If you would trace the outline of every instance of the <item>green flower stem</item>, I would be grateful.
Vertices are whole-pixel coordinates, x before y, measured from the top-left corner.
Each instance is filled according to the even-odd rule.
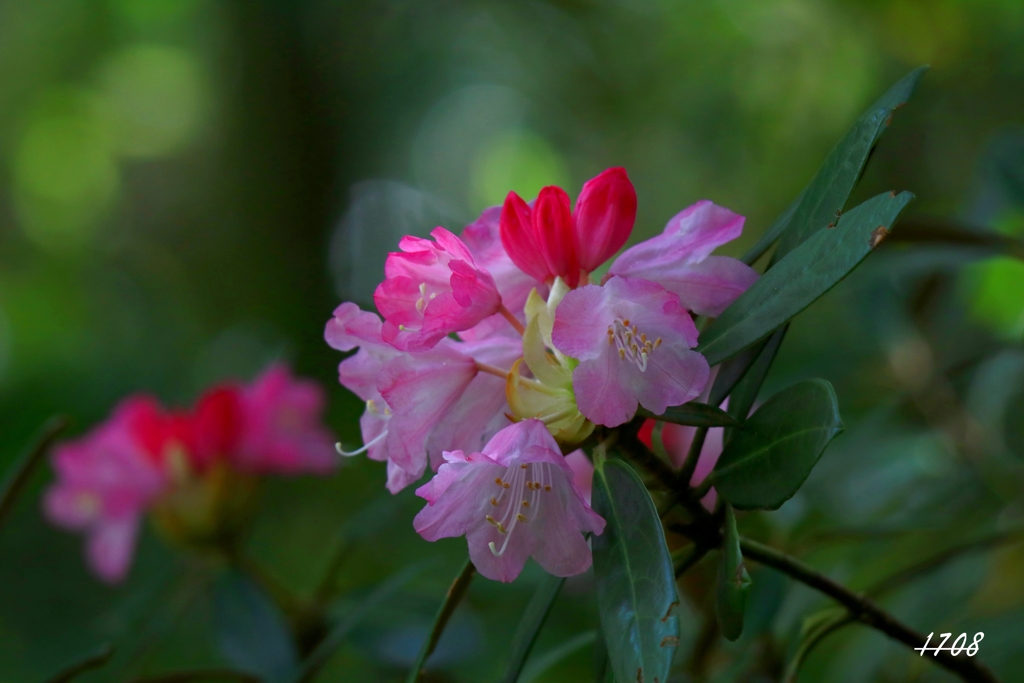
[[[31,475],[47,453],[50,447],[59,434],[67,427],[67,420],[62,416],[55,416],[46,422],[32,446],[10,469],[0,489],[0,528],[15,505],[21,492],[27,484]]]
[[[425,672],[424,667],[425,663],[436,647],[455,609],[468,590],[471,581],[476,572],[475,567],[471,561],[467,559],[458,575],[449,589],[436,615],[432,629],[423,645],[415,663],[408,676],[407,683],[418,683]]]
[[[815,570],[801,561],[773,548],[749,539],[741,538],[741,548],[745,557],[771,567],[827,595],[846,608],[852,617],[913,649],[925,646],[925,636],[906,625],[881,608],[866,596],[856,593]],[[936,663],[959,676],[965,681],[991,683],[998,683],[998,679],[981,661],[963,654],[955,657],[948,652],[938,652],[934,658]]]

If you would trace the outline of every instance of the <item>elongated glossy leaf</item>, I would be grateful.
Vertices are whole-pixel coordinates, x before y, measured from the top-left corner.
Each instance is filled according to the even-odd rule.
[[[913,197],[909,192],[899,194],[887,193],[874,197],[845,214],[837,227],[817,232],[766,273],[724,311],[702,334],[697,350],[705,355],[710,365],[716,365],[758,342],[804,309],[852,271],[889,233],[897,216]]]
[[[557,577],[545,574],[524,611],[512,640],[509,657],[501,683],[516,683],[529,654],[553,604],[565,581],[564,577]]]
[[[760,342],[753,345],[734,355],[719,366],[719,370],[715,378],[708,400],[708,405],[719,406],[722,402],[734,389],[743,378],[768,342],[765,338]]]
[[[711,427],[734,426],[738,424],[737,420],[727,412],[708,404],[691,402],[678,406],[668,408],[662,415],[656,415],[641,408],[637,414],[660,421],[673,423],[682,425]]]
[[[214,606],[214,624],[221,653],[225,660],[243,672],[255,674],[268,682],[287,680],[292,674],[298,663],[298,656],[283,617],[275,605],[257,585],[241,573],[233,572],[226,575],[215,585]]]
[[[776,263],[815,232],[835,223],[861,175],[873,147],[890,122],[894,111],[908,100],[928,67],[919,67],[900,80],[863,114],[830,154],[803,193],[787,227],[782,232],[772,263]]]
[[[776,356],[788,329],[788,325],[784,325],[774,332],[766,341],[758,355],[751,365],[749,370],[732,391],[728,408],[728,412],[741,421],[745,420],[754,404],[761,387]],[[726,430],[725,439],[727,442],[732,437],[732,430]]]
[[[739,638],[743,630],[746,600],[751,584],[751,580],[742,557],[734,512],[731,505],[725,504],[726,514],[723,545],[721,550],[716,590],[716,612],[719,625],[723,635],[726,639],[734,641]]]
[[[719,495],[735,507],[741,509],[777,509],[798,490],[817,462],[827,445],[843,428],[834,391],[826,380],[814,379],[798,383],[774,395],[747,420],[742,429],[737,429],[727,444],[711,475],[711,479]]]
[[[601,629],[606,641],[610,667],[617,681],[632,683],[638,681],[665,683],[680,635],[678,616],[673,613],[678,604],[673,568],[660,520],[650,495],[636,474],[627,464],[619,460],[607,460],[596,464],[593,486],[593,507],[607,521],[606,527],[602,535],[592,537],[594,564]]]

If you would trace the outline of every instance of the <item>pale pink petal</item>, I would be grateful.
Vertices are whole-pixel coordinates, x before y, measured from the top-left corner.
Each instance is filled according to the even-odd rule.
[[[557,308],[552,340],[558,350],[580,361],[573,374],[573,387],[579,409],[590,421],[612,427],[625,423],[635,414],[638,404],[659,413],[668,405],[678,405],[698,396],[705,386],[709,375],[706,359],[689,349],[697,344],[697,331],[689,314],[681,307],[677,296],[650,281],[613,277],[604,285],[583,287],[568,293]]]
[[[591,500],[592,488],[592,484],[594,473],[594,468],[592,463],[582,450],[577,450],[564,457],[573,474],[573,482],[576,487],[581,493],[586,503],[590,506]]]
[[[695,263],[704,259],[717,247],[738,237],[742,232],[745,218],[705,199],[685,209],[670,220],[662,234],[633,246],[617,258],[610,270],[611,274],[626,277],[647,277],[644,273],[653,269],[658,271],[687,263]]]
[[[681,304],[686,308],[700,315],[716,317],[758,279],[758,273],[739,260],[728,257],[711,255],[699,262],[693,263],[681,262],[669,265],[632,269],[627,276],[643,278],[656,282],[679,296]]]
[[[124,579],[132,560],[139,523],[138,516],[132,515],[113,520],[104,520],[92,528],[88,534],[86,555],[88,563],[99,578],[108,583],[117,583]]]

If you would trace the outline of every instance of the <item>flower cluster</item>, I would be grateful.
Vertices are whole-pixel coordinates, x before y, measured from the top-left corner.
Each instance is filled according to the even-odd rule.
[[[336,464],[332,436],[320,423],[324,401],[321,389],[314,383],[293,378],[285,366],[272,366],[250,385],[226,384],[207,390],[191,411],[166,411],[151,396],[131,396],[117,406],[109,420],[78,440],[57,447],[52,462],[58,478],[44,496],[45,512],[55,524],[87,534],[87,561],[98,576],[109,582],[120,581],[128,571],[143,514],[151,512],[158,528],[174,540],[191,545],[216,544],[229,537],[242,520],[259,475],[331,472]]]
[[[439,226],[428,239],[404,237],[385,262],[385,278],[373,296],[380,316],[347,302],[338,307],[326,328],[326,341],[340,351],[360,350],[339,364],[339,381],[367,403],[361,422],[364,446],[355,452],[387,463],[387,487],[394,493],[419,480],[430,466],[437,476],[416,491],[429,502],[416,521],[416,529],[428,540],[466,533],[472,558],[484,576],[508,582],[517,576],[529,554],[552,573],[566,576],[586,570],[590,560],[580,532],[600,533],[604,523],[589,508],[561,454],[581,444],[598,426],[615,427],[632,420],[639,406],[656,413],[696,398],[706,387],[711,369],[698,352],[694,315],[716,316],[758,278],[756,272],[738,260],[710,254],[716,247],[741,235],[744,218],[704,200],[673,216],[662,234],[621,252],[601,279],[592,275],[626,245],[635,221],[638,197],[624,169],[611,168],[585,183],[574,207],[564,189],[546,186],[531,204],[511,192],[502,206],[488,209],[459,236]]]

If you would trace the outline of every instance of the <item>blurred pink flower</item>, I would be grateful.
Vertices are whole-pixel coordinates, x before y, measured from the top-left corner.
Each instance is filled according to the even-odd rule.
[[[645,279],[655,282],[677,295],[683,307],[700,315],[718,316],[759,277],[755,270],[738,260],[730,257],[709,255],[713,249],[738,237],[742,232],[744,217],[705,200],[688,207],[670,220],[662,234],[632,247],[619,256],[613,263],[609,272],[610,276]]]
[[[471,252],[459,238],[444,228],[438,227],[431,232],[434,241],[406,235],[399,243],[400,252],[390,252],[385,264],[385,279],[374,293],[375,304],[385,320],[382,330],[383,339],[400,350],[421,351],[431,348],[450,333],[469,329],[500,310],[502,300],[492,276],[485,270],[477,266]]]
[[[592,422],[611,427],[630,421],[639,405],[659,415],[669,406],[680,405],[698,396],[709,378],[708,364],[702,355],[690,349],[697,344],[697,331],[689,314],[682,308],[676,295],[649,281],[614,277],[602,286],[585,286],[568,293],[557,308],[553,331],[553,343],[560,352],[580,361],[573,373],[573,387],[579,409]]]
[[[58,445],[52,457],[58,481],[46,492],[43,501],[45,513],[52,522],[67,529],[84,531],[87,537],[86,554],[88,564],[99,577],[109,583],[120,581],[126,575],[133,552],[140,520],[145,511],[158,500],[170,482],[165,462],[171,449],[183,449],[185,440],[175,424],[180,422],[163,411],[151,397],[135,396],[125,400],[116,407],[110,420],[78,440]]]
[[[445,463],[432,480],[416,491],[429,503],[414,519],[414,528],[428,541],[466,535],[471,559],[482,575],[497,581],[510,582],[518,576],[530,555],[548,572],[559,577],[582,573],[591,565],[591,552],[582,532],[602,533],[606,522],[589,507],[573,481],[573,473],[545,425],[537,420],[524,420],[499,431],[481,452],[466,455],[463,451],[444,452]]]
[[[131,396],[116,407],[110,419],[79,439],[57,446],[52,460],[57,479],[44,496],[44,510],[51,521],[62,527],[86,532],[88,564],[101,579],[116,583],[127,574],[142,516],[160,505],[178,505],[189,496],[174,497],[176,492],[212,475],[219,467],[243,474],[269,474],[326,473],[335,467],[332,437],[320,422],[323,405],[322,391],[312,382],[295,380],[285,366],[273,366],[248,386],[229,384],[212,388],[201,397],[193,411],[165,412],[154,399],[146,396]],[[197,511],[184,511],[182,518],[203,518]]]
[[[618,251],[627,240],[634,225],[637,206],[636,193],[623,168],[610,168],[584,184],[574,211],[570,207],[570,199],[562,188],[551,186],[542,189],[532,207],[514,192],[508,194],[501,212],[501,240],[511,260],[524,272],[536,280],[549,283],[559,276],[571,287],[578,287],[584,276],[599,266]]]

